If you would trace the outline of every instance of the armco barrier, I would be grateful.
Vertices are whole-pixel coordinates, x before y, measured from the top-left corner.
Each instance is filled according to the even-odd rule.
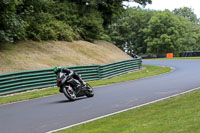
[[[56,84],[56,76],[52,69],[42,69],[40,70],[24,71],[12,73],[5,74],[1,74],[0,77],[0,95],[10,94],[11,93],[23,91],[32,89],[48,87],[57,85]],[[139,57],[138,59],[133,59],[117,62],[112,63],[104,65],[95,65],[77,66],[67,67],[75,71],[82,76],[83,80],[87,81],[92,80],[96,80],[109,78],[138,69],[142,68],[142,61]]]

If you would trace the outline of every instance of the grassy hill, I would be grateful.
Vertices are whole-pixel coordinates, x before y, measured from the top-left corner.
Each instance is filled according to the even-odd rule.
[[[52,68],[57,65],[64,66],[88,65],[100,64],[104,64],[117,61],[124,60],[132,58],[127,55],[122,51],[114,45],[108,42],[104,41],[97,41],[94,43],[83,41],[79,41],[69,42],[61,41],[39,42],[32,42],[28,41],[26,42],[20,42],[16,44],[8,44],[0,45],[0,73],[7,73],[26,70],[43,69],[48,68]]]

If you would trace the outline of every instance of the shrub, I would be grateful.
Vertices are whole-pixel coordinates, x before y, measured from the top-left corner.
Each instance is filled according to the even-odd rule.
[[[81,18],[80,26],[82,30],[82,32],[80,34],[82,38],[88,41],[93,41],[93,39],[100,39],[100,34],[103,30],[103,20],[100,13],[96,10],[94,9],[90,9],[92,10],[88,10],[88,12],[84,13],[82,17]]]
[[[23,40],[25,37],[25,30],[26,24],[19,15],[16,14],[16,9],[15,7],[19,4],[16,1],[12,0],[9,1],[3,0],[1,1],[0,2],[0,8],[1,12],[0,17],[0,42],[14,42],[19,40]]]

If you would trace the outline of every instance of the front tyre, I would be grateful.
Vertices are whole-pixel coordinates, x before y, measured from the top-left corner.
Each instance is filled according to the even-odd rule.
[[[93,97],[94,95],[94,91],[92,87],[88,84],[86,82],[86,90],[87,88],[86,92],[86,96],[89,97]]]
[[[75,101],[76,99],[76,94],[74,90],[73,90],[71,86],[69,86],[65,85],[63,88],[63,92],[66,97],[71,101]]]

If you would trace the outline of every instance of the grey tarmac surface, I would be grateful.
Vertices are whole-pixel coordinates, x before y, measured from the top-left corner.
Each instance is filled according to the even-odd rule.
[[[95,96],[92,98],[82,98],[74,102],[69,102],[63,94],[56,95],[52,96],[25,101],[4,105],[0,105],[0,133],[41,133],[57,129],[81,122],[108,114],[125,109],[149,102],[162,98],[176,94],[195,88],[200,87],[200,60],[144,60],[143,64],[167,66],[174,67],[175,69],[174,71],[169,73],[148,78],[120,83],[104,86],[99,87],[95,87]]]

